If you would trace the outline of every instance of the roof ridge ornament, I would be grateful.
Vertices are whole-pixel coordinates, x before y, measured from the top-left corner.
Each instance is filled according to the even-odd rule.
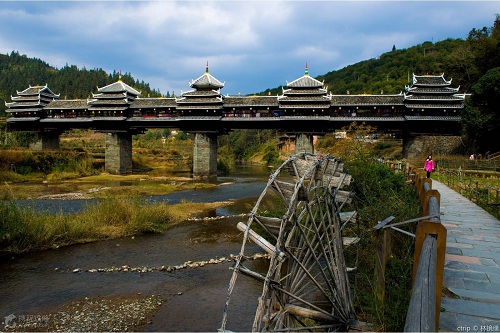
[[[306,61],[305,71],[304,75],[307,76],[309,75],[308,69],[308,65]]]
[[[208,61],[207,59],[206,66],[206,72],[204,73],[209,74],[209,68]]]

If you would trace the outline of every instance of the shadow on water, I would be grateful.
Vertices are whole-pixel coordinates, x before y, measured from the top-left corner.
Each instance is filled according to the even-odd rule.
[[[220,326],[229,283],[232,274],[230,262],[171,271],[135,272],[88,272],[89,269],[120,267],[126,265],[133,267],[155,267],[180,265],[187,261],[206,261],[239,253],[243,237],[235,225],[245,217],[229,217],[225,218],[184,222],[162,234],[151,234],[66,247],[9,258],[0,262],[0,316],[4,317],[10,314],[23,315],[47,313],[72,301],[93,297],[123,296],[140,294],[147,295],[159,295],[164,302],[151,322],[143,328],[147,331],[216,331]],[[215,211],[210,214],[218,216],[248,213],[265,186],[269,172],[264,177],[247,174],[218,178],[218,182],[229,183],[210,190],[185,191],[166,196],[150,197],[154,201],[166,201],[174,203],[183,199],[191,201],[214,201],[236,199],[235,204]],[[231,304],[226,328],[238,331],[250,331],[258,299],[262,289],[261,285],[248,277],[239,277]],[[266,260],[251,260],[246,263],[251,269],[266,272]],[[256,253],[262,251],[254,245],[248,245],[247,249]],[[79,210],[83,204],[81,199],[79,205],[69,209]],[[58,203],[67,209],[68,201]],[[46,208],[50,203],[43,202]]]

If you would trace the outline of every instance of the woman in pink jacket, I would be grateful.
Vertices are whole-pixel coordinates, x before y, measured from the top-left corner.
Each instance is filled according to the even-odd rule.
[[[424,165],[424,169],[427,173],[427,178],[430,178],[431,172],[435,171],[434,170],[434,162],[431,155],[428,155],[427,159],[425,161]]]

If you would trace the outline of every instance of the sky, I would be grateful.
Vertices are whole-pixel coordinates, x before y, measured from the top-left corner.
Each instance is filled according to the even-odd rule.
[[[403,50],[427,41],[436,42],[450,38],[465,39],[472,28],[492,27],[496,14],[500,12],[500,1],[308,1],[304,0],[228,1],[48,1],[0,1],[0,53],[7,54],[16,51],[30,58],[38,58],[57,68],[72,65],[82,68],[129,73],[136,79],[148,83],[163,94],[191,91],[190,82],[204,74],[208,61],[210,74],[226,84],[220,92],[225,95],[252,94],[283,85],[302,76],[307,62],[310,76],[316,77],[361,61],[375,58],[395,47]]]

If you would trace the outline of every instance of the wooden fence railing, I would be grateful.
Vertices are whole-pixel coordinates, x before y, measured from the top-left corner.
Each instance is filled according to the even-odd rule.
[[[461,169],[453,170],[449,170],[440,168],[438,172],[440,179],[444,183],[449,187],[455,190],[459,193],[497,217],[500,217],[499,209],[500,207],[500,188],[499,188],[486,184],[481,185],[478,181],[471,177],[464,175]]]
[[[420,201],[421,213],[422,218],[412,220],[419,221],[415,235],[415,243],[413,281],[412,293],[407,313],[404,331],[411,332],[438,331],[441,305],[441,294],[442,290],[447,229],[440,222],[440,193],[432,188],[432,180],[426,177],[426,173],[407,163],[397,162],[386,162],[386,164],[396,172],[403,172],[409,182],[413,183]]]

